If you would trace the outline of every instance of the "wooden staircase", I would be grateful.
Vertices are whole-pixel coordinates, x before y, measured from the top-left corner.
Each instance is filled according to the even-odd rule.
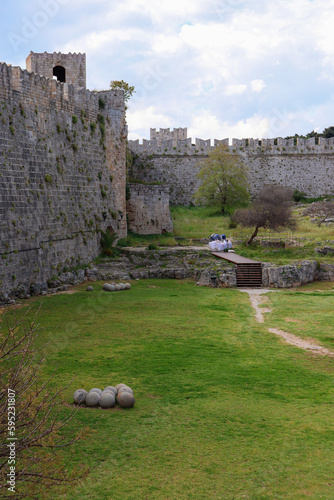
[[[258,288],[262,287],[262,266],[261,262],[246,258],[239,255],[235,253],[225,252],[219,252],[213,251],[212,255],[230,262],[237,266],[236,277],[237,275],[237,287],[251,287]]]
[[[237,269],[236,273],[237,279],[237,287],[251,287],[258,288],[262,287],[262,268],[261,263],[246,263],[244,264],[237,264]]]

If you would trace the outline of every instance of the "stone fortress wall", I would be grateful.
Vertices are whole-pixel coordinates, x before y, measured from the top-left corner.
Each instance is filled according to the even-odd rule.
[[[128,194],[127,209],[128,227],[134,232],[140,234],[159,234],[173,232],[173,224],[170,212],[169,201],[169,185],[150,185],[136,184],[127,183]]]
[[[249,179],[253,195],[266,184],[279,184],[303,191],[309,196],[317,196],[334,193],[334,138],[327,139],[319,138],[317,144],[315,138],[297,140],[280,138],[274,139],[233,139],[229,146],[229,139],[215,140],[212,145],[210,140],[196,139],[194,144],[191,138],[187,138],[187,128],[178,128],[171,131],[168,129],[150,129],[150,140],[143,140],[142,145],[138,141],[128,141],[129,148],[134,156],[134,162],[131,172],[131,176],[147,183],[152,182],[162,182],[170,185],[170,202],[175,205],[180,204],[188,205],[193,202],[193,194],[199,185],[197,174],[201,168],[199,162],[207,157],[210,151],[220,144],[225,144],[232,154],[238,154],[242,157],[249,169]]]
[[[89,262],[100,253],[100,238],[99,229],[105,230],[109,227],[121,237],[127,234],[125,189],[126,185],[125,151],[127,132],[125,117],[124,93],[119,90],[96,92],[86,90],[85,73],[85,54],[43,54],[35,55],[31,53],[26,64],[37,72],[32,72],[0,62],[0,296],[10,290],[21,296],[28,294],[32,287],[44,289],[47,281],[66,267],[71,268]],[[52,64],[63,66],[71,83],[51,79]],[[45,71],[49,77],[41,76]],[[73,66],[73,59],[79,64]]]

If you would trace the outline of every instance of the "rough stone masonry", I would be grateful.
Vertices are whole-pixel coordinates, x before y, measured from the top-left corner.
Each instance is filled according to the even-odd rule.
[[[174,205],[188,205],[194,202],[193,195],[199,185],[197,175],[201,167],[201,162],[218,144],[225,144],[229,149],[230,153],[240,155],[249,171],[250,191],[254,194],[266,184],[279,184],[305,192],[309,196],[329,195],[334,193],[334,138],[326,139],[320,137],[316,143],[316,138],[304,139],[285,139],[281,138],[271,139],[233,139],[229,146],[229,139],[215,140],[212,146],[210,140],[197,139],[193,143],[191,138],[187,138],[187,128],[179,128],[171,130],[169,128],[158,131],[150,129],[150,140],[144,140],[141,145],[138,140],[129,142],[129,148],[134,156],[134,160],[130,173],[131,177],[147,183],[157,182],[169,184],[170,188],[170,202]]]
[[[120,90],[97,92],[86,90],[85,71],[85,54],[37,54],[31,53],[26,64],[34,73],[0,62],[0,293],[11,292],[21,294],[47,281],[67,266],[72,269],[90,261],[97,256],[100,250],[100,231],[109,228],[121,237],[127,235],[126,210],[126,175],[125,154],[127,131],[125,116],[124,93]]]

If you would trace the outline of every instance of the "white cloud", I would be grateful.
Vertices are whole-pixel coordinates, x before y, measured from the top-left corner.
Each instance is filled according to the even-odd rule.
[[[241,120],[235,123],[220,120],[217,116],[206,110],[192,117],[191,125],[188,130],[188,135],[194,139],[197,137],[203,139],[214,138],[218,139],[231,138],[260,138],[264,137],[269,127],[269,119],[267,118],[255,115],[245,120]]]
[[[72,52],[76,51],[80,52],[97,53],[106,48],[107,46],[112,49],[120,46],[122,42],[136,40],[147,41],[148,35],[141,30],[135,29],[110,29],[97,32],[98,31],[93,31],[73,41],[68,42],[62,46],[62,51],[67,52]]]
[[[261,92],[266,86],[265,82],[262,80],[252,80],[250,84],[251,90],[254,92]]]
[[[240,95],[244,93],[247,89],[247,85],[243,84],[238,84],[240,85],[227,85],[224,91],[224,94],[228,96],[235,95]]]
[[[309,1],[305,0],[266,2],[262,0],[206,0],[171,0],[167,2],[160,0],[98,0],[93,3],[86,0],[72,0],[48,23],[47,27],[25,46],[19,60],[26,56],[29,50],[40,51],[87,52],[87,79],[91,88],[107,88],[111,79],[123,79],[136,86],[137,92],[130,103],[128,118],[130,134],[148,136],[150,127],[188,126],[194,135],[203,138],[244,137],[276,135],[290,135],[309,131],[313,125],[321,129],[332,124],[333,106],[326,107],[329,96],[333,95],[332,84],[334,77],[334,52],[333,37],[334,13],[331,3],[326,0]],[[40,9],[39,0],[32,0],[28,16],[31,20],[35,8]],[[18,7],[28,5],[18,0],[16,8],[12,7],[12,17],[16,19]],[[9,56],[6,61],[16,63]]]
[[[159,33],[153,37],[152,44],[152,49],[154,52],[159,54],[164,53],[172,54],[175,53],[182,48],[182,43],[179,37],[174,35],[167,34],[167,35]]]
[[[141,137],[148,134],[150,128],[169,128],[171,119],[170,117],[164,114],[157,110],[152,106],[146,108],[132,109],[128,109],[127,114],[127,119],[128,127],[130,132],[129,139],[136,139],[140,136],[137,131],[141,131]]]

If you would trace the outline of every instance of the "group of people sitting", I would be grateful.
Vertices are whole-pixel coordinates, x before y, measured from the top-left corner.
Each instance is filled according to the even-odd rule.
[[[211,235],[209,245],[210,249],[213,250],[223,251],[227,251],[232,248],[232,244],[230,240],[226,238],[225,234],[220,235],[216,233],[215,233]]]

